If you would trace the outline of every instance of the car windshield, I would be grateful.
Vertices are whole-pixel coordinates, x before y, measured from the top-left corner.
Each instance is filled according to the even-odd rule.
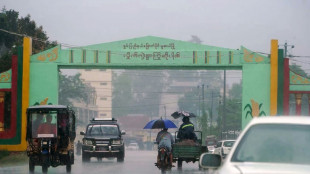
[[[207,145],[210,146],[216,145],[216,141],[207,141]]]
[[[118,135],[119,133],[119,131],[117,125],[90,125],[89,127],[88,125],[87,134],[90,135],[94,136],[103,135]]]
[[[259,124],[251,127],[244,136],[241,140],[234,153],[231,162],[260,162],[281,163],[304,164],[310,164],[310,151],[305,149],[308,149],[310,142],[310,126],[306,125],[280,124]]]
[[[225,141],[223,145],[225,147],[232,147],[235,141]]]

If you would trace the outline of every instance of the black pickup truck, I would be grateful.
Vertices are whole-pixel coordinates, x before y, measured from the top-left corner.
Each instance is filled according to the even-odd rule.
[[[86,132],[80,132],[81,135],[84,135],[82,146],[82,162],[89,162],[91,157],[96,157],[100,162],[104,158],[109,158],[116,157],[118,162],[124,162],[125,153],[124,142],[122,137],[125,133],[125,131],[120,131],[119,124],[118,126],[117,120],[113,119],[104,119],[96,118],[89,121],[91,122],[86,126]]]

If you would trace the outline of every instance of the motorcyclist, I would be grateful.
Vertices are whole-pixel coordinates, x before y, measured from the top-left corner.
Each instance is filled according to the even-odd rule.
[[[157,134],[156,141],[158,145],[158,149],[160,149],[162,147],[166,148],[168,150],[170,158],[170,165],[172,166],[173,161],[173,157],[171,152],[172,146],[173,143],[174,145],[174,140],[171,134],[171,133],[168,132],[168,128],[165,128],[163,129]],[[159,165],[160,160],[159,159],[159,152],[157,158],[157,162]]]
[[[189,117],[183,117],[182,122],[183,120],[183,122],[180,127],[178,133],[177,138],[181,140],[180,141],[187,139],[193,140],[196,141],[197,139],[197,137],[195,133],[194,132],[194,126],[192,122],[191,124]]]

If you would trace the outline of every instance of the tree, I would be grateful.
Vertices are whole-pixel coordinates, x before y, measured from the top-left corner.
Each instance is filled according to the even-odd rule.
[[[228,97],[226,101],[225,110],[224,109],[223,104],[221,101],[218,111],[219,111],[218,124],[217,128],[218,136],[222,137],[221,132],[222,131],[222,123],[223,117],[222,119],[223,112],[225,112],[226,118],[226,128],[223,128],[223,129],[228,130],[232,130],[234,131],[241,130],[242,114],[242,107],[241,103],[242,93],[242,84],[241,82],[237,84],[233,84],[232,88],[228,91]]]
[[[17,46],[23,45],[23,38],[21,35],[25,35],[29,36],[33,38],[33,42],[32,47],[33,53],[37,53],[55,46],[58,44],[54,41],[52,42],[48,41],[48,37],[44,31],[42,26],[37,27],[36,22],[31,20],[30,15],[25,16],[27,17],[18,18],[19,13],[13,10],[6,11],[4,6],[0,15],[0,28],[7,31],[12,32],[10,33],[5,32],[0,30],[0,72],[6,71],[11,68],[11,54],[17,54]],[[12,34],[14,33],[20,34],[20,35]],[[9,60],[2,60],[7,59]]]
[[[291,64],[293,65],[290,65],[290,70],[291,70],[296,73],[304,77],[309,78],[310,78],[310,76],[308,76],[308,74],[302,69],[300,65],[295,64]]]
[[[129,114],[141,114],[151,116],[159,116],[159,109],[163,106],[159,105],[165,77],[164,79],[163,71],[151,70],[143,71],[145,70],[124,70],[121,74],[113,73],[113,97],[112,101],[113,111],[112,110],[113,117],[125,116]]]
[[[64,105],[73,106],[72,102],[71,101],[72,99],[76,100],[81,101],[87,104],[94,98],[94,88],[88,85],[84,84],[82,80],[80,78],[81,74],[77,74],[73,76],[69,76],[61,74],[60,72],[59,81],[59,104]]]
[[[201,44],[203,42],[198,36],[194,35],[192,35],[191,38],[192,39],[188,41],[190,42],[197,43],[197,44]]]
[[[124,73],[119,74],[113,73],[112,84],[113,82],[113,92],[112,97],[113,95],[112,102],[112,116],[116,118],[122,116],[124,116],[130,113],[133,113],[132,109],[135,109],[131,106],[135,105],[132,94],[132,79]]]

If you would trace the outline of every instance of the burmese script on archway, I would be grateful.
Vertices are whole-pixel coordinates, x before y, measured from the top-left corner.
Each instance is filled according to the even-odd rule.
[[[154,60],[166,60],[171,59],[180,58],[180,52],[175,51],[175,44],[173,43],[166,44],[154,43],[150,43],[146,42],[148,43],[129,43],[123,44],[123,49],[126,53],[122,56],[127,59],[134,59],[149,60],[153,59]]]

